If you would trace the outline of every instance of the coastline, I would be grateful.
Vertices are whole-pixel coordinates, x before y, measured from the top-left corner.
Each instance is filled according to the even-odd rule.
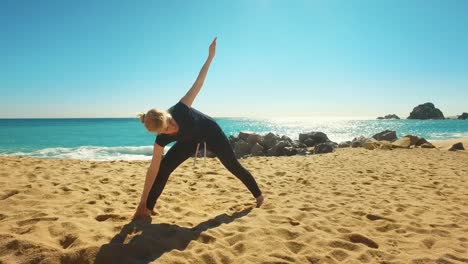
[[[206,168],[201,161],[194,168],[192,157],[174,171],[158,203],[151,223],[143,221],[131,222],[131,217],[138,201],[149,161],[88,161],[68,159],[45,159],[11,156],[0,156],[0,205],[2,209],[0,213],[0,263],[27,263],[31,262],[52,263],[72,262],[87,263],[132,263],[143,258],[158,263],[192,263],[196,262],[235,263],[284,261],[297,263],[324,262],[336,263],[341,262],[368,263],[385,261],[395,263],[423,262],[430,263],[467,259],[468,215],[467,181],[459,177],[466,177],[467,151],[443,151],[446,145],[454,141],[468,142],[466,138],[432,143],[439,149],[420,149],[368,150],[364,148],[340,148],[332,153],[316,155],[281,157],[250,157],[239,161],[254,175],[267,199],[261,208],[252,208],[254,201],[244,186],[223,167],[217,159],[206,159]]]

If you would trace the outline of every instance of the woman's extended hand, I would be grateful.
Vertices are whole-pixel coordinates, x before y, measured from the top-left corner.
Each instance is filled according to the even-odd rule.
[[[209,48],[209,58],[213,58],[215,56],[216,46],[216,42],[217,38],[216,36],[210,45]]]

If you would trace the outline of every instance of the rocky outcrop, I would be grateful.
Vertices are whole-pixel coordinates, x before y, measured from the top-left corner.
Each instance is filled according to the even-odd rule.
[[[429,102],[427,103],[416,106],[410,114],[408,118],[409,119],[419,119],[423,120],[428,119],[445,119],[443,114],[442,111],[437,108],[435,108],[434,104]]]
[[[398,139],[396,135],[396,131],[389,130],[385,130],[376,134],[369,138],[364,136],[360,136],[355,138],[351,141],[340,142],[337,147],[341,148],[352,147],[354,148],[361,147],[371,150],[376,149],[385,149],[390,150],[396,148],[409,148],[413,147],[430,148],[435,148],[432,144],[422,137],[418,137],[413,135],[407,135],[399,139]]]
[[[457,117],[459,118],[456,118],[460,120],[464,120],[468,119],[468,113],[464,112],[465,113],[461,113],[463,114]]]
[[[383,117],[378,117],[376,118],[380,120],[383,119],[400,119],[397,115],[393,114],[388,114],[390,115],[387,115]]]
[[[407,135],[397,139],[396,131],[386,130],[375,134],[371,137],[360,136],[355,138],[351,141],[346,141],[338,144],[329,140],[326,134],[322,132],[312,132],[299,134],[299,140],[294,140],[284,135],[282,136],[272,133],[261,135],[251,132],[242,132],[237,136],[229,136],[229,140],[233,148],[237,158],[241,158],[253,156],[288,156],[299,155],[320,154],[333,152],[338,148],[353,147],[351,148],[361,147],[370,150],[378,149],[385,150],[390,150],[398,148],[436,148],[424,138],[412,135]],[[464,149],[462,145],[454,145],[453,149]]]
[[[237,158],[252,156],[280,156],[307,155],[313,153],[327,153],[333,151],[338,145],[337,143],[330,141],[325,133],[321,132],[316,132],[304,133],[299,135],[299,140],[293,140],[285,135],[280,136],[273,133],[268,133],[264,135],[260,135],[253,132],[242,131],[237,136],[229,135],[229,141],[231,144]],[[315,147],[316,150],[309,150],[308,147]],[[325,143],[325,145],[317,147],[317,145]]]

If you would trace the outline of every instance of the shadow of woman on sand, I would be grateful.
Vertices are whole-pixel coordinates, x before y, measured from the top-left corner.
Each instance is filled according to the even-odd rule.
[[[238,212],[236,212],[231,215],[224,213],[219,215],[212,219],[203,222],[192,228],[181,227],[177,225],[161,223],[162,224],[151,224],[151,218],[140,219],[133,221],[123,226],[120,233],[116,234],[109,243],[101,246],[96,256],[95,263],[101,264],[108,263],[149,263],[157,259],[165,253],[175,249],[180,250],[184,250],[192,240],[196,240],[200,237],[201,233],[215,227],[232,222],[236,219],[247,215],[253,208],[248,208]],[[209,240],[210,236],[205,239]],[[201,239],[203,242],[203,235]]]

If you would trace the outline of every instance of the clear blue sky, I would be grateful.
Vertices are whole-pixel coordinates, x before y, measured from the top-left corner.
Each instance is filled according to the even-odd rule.
[[[468,112],[468,1],[461,0],[341,1],[251,0],[221,1],[80,1],[39,1],[5,0],[0,2],[0,117],[129,117],[153,107],[167,108],[177,102],[191,86],[207,56],[208,46],[214,36],[218,36],[217,52],[204,86],[193,106],[213,116],[276,116],[300,115],[321,116],[376,116],[393,113],[406,117],[415,105],[431,101],[448,116]]]

